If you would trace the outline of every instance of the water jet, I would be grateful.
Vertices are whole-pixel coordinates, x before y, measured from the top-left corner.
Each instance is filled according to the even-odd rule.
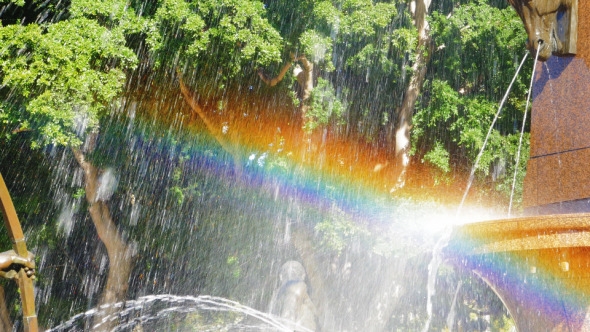
[[[533,103],[531,119],[531,147],[523,191],[524,217],[468,224],[455,229],[445,253],[454,265],[471,271],[485,281],[501,299],[511,314],[519,331],[586,331],[590,329],[590,282],[588,269],[590,265],[590,177],[587,166],[590,161],[590,126],[586,112],[590,107],[588,93],[590,78],[590,37],[585,32],[590,24],[590,3],[574,1],[538,1],[531,5],[518,1],[510,1],[519,14],[529,35],[529,50],[539,48],[539,60],[533,85]],[[550,37],[550,42],[538,43]],[[529,6],[538,6],[534,12]]]

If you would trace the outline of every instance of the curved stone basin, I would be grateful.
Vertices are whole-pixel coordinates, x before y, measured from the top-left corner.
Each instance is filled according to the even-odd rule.
[[[526,217],[482,222],[465,225],[454,229],[449,245],[444,249],[444,256],[456,266],[470,270],[487,282],[501,299],[510,312],[520,332],[557,331],[590,331],[590,252],[590,213],[581,213]]]

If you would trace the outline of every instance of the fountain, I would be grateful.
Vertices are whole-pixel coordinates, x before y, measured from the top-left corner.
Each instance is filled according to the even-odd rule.
[[[522,19],[529,36],[528,48],[532,51],[539,50],[539,58],[533,88],[533,110],[531,120],[531,147],[523,193],[524,217],[469,224],[456,228],[445,253],[455,265],[470,270],[488,283],[501,299],[511,314],[519,331],[590,331],[590,225],[590,174],[588,170],[590,138],[586,111],[590,105],[588,93],[590,50],[590,4],[586,2],[552,0],[528,2],[512,0],[512,4]]]
[[[128,301],[101,305],[98,299],[108,257],[100,245],[93,228],[85,223],[83,173],[78,164],[70,165],[58,148],[47,148],[57,162],[54,187],[68,187],[58,193],[59,234],[73,257],[43,258],[49,256],[38,248],[41,268],[58,278],[48,278],[37,295],[40,312],[40,324],[59,330],[102,328],[117,323],[115,330],[138,329],[163,317],[175,325],[180,320],[205,320],[193,328],[227,323],[228,328],[275,328],[283,331],[283,321],[224,298],[197,294],[212,294],[240,300],[260,309],[289,289],[304,289],[303,296],[319,308],[322,330],[327,331],[350,330],[381,331],[386,329],[394,311],[409,331],[422,324],[422,311],[409,309],[408,295],[425,290],[417,275],[425,275],[418,266],[424,255],[412,257],[402,246],[393,254],[386,248],[365,254],[363,230],[338,214],[348,213],[386,220],[396,228],[395,238],[384,237],[382,242],[396,242],[410,223],[400,207],[381,210],[373,196],[374,185],[350,184],[351,170],[346,160],[337,160],[347,186],[333,185],[331,176],[322,175],[312,181],[301,177],[302,171],[263,178],[262,174],[268,146],[279,145],[277,154],[284,150],[281,127],[271,143],[248,148],[249,160],[242,168],[232,155],[235,166],[211,146],[219,145],[231,155],[240,142],[216,138],[217,144],[209,144],[205,138],[190,137],[191,141],[204,141],[198,148],[178,146],[173,129],[149,132],[136,122],[135,109],[150,106],[149,94],[141,92],[141,99],[122,99],[130,118],[122,115],[102,132],[97,146],[109,157],[129,160],[113,175],[108,169],[103,173],[116,180],[107,181],[111,197],[120,178],[121,185],[112,206],[130,249],[138,248],[136,239],[145,242],[137,261],[146,265],[127,278],[130,282]],[[585,277],[587,237],[585,214],[525,218],[469,225],[457,230],[446,252],[457,264],[475,272],[493,287],[510,310],[520,329],[538,331],[549,327],[583,329],[586,314]],[[545,14],[557,22],[556,29],[531,39],[531,49],[539,48],[539,38],[544,40],[541,58],[548,61],[539,68],[535,92],[534,147],[547,145],[539,136],[538,124],[553,125],[557,114],[552,102],[565,104],[572,93],[558,101],[560,80],[577,78],[555,68],[567,67],[581,73],[584,38],[576,42],[577,1],[543,2]],[[585,211],[585,199],[590,196],[583,191],[564,197],[561,182],[554,193],[540,183],[544,167],[553,167],[574,170],[560,177],[561,181],[583,181],[578,178],[567,179],[573,174],[584,174],[582,164],[568,164],[568,155],[583,153],[584,142],[575,141],[574,147],[548,151],[534,150],[525,187],[526,212],[532,215],[546,212]],[[354,240],[348,253],[312,256],[317,249],[309,239],[304,219],[313,214],[323,217],[324,213],[336,216],[320,223],[326,229],[341,227]],[[299,259],[306,265],[309,285],[301,278],[289,278],[278,287],[273,287],[273,274],[284,260]],[[25,326],[35,318],[30,297],[32,290],[24,288],[21,292],[25,303]],[[366,160],[370,176],[357,176],[362,180],[372,179],[387,163],[371,164]],[[70,307],[63,310],[48,298],[66,296]],[[150,192],[131,182],[156,181]],[[529,1],[521,9],[523,19],[537,22],[528,11]],[[59,282],[75,279],[82,285],[50,287]],[[548,113],[541,113],[543,95],[549,96]],[[580,54],[576,58],[548,58],[552,54]],[[154,94],[154,108],[163,109],[160,94]],[[335,238],[334,251],[341,250],[340,243],[347,239]],[[160,251],[157,239],[173,246]],[[375,220],[370,220],[378,231],[387,228]],[[64,265],[56,266],[47,262],[58,259],[66,261]],[[339,155],[362,148],[342,149],[338,146]],[[259,197],[249,187],[264,187]],[[219,133],[226,134],[229,122],[224,122]],[[172,199],[162,198],[162,192],[176,194]],[[213,313],[210,317],[201,314],[190,316],[203,310]],[[26,253],[22,240],[16,252]],[[556,137],[565,142],[569,138],[557,132]],[[248,294],[239,294],[233,289],[247,289]],[[415,306],[422,308],[423,296],[418,294],[419,304]],[[244,118],[261,120],[257,117],[244,113]],[[272,297],[264,290],[277,289]],[[576,133],[584,133],[575,121]],[[17,239],[22,238],[22,232],[13,232]],[[237,320],[237,313],[250,319]],[[75,310],[82,313],[66,319]],[[461,283],[455,290],[454,306]],[[173,292],[181,295],[166,295],[161,292]],[[80,221],[73,231],[75,217]],[[27,275],[18,280],[30,282]],[[545,123],[536,119],[544,114]],[[208,179],[212,174],[220,183]],[[339,204],[348,209],[340,213]],[[372,191],[362,192],[365,185]],[[327,275],[325,283],[319,276]]]

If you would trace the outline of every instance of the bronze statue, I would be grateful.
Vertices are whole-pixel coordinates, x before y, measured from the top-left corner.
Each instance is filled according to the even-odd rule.
[[[572,55],[576,53],[577,36],[578,0],[508,0],[516,10],[524,23],[525,28],[528,35],[528,42],[527,47],[532,53],[539,49],[539,59],[543,61],[547,60],[552,54],[557,55]]]
[[[28,277],[35,279],[34,272],[35,267],[34,256],[31,252],[28,253],[28,257],[24,258],[20,256],[13,250],[10,250],[5,252],[0,253],[0,277],[9,279],[13,279],[17,277],[19,269],[24,269]]]
[[[0,276],[9,279],[14,279],[17,283],[20,290],[21,301],[23,316],[23,322],[24,332],[38,332],[38,325],[35,307],[35,299],[33,282],[35,266],[32,253],[27,250],[25,238],[12,201],[2,175],[0,173],[0,206],[8,233],[13,245],[13,251],[9,251],[0,253]]]

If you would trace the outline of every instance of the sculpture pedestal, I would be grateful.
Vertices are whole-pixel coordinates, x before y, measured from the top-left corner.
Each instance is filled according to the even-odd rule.
[[[444,254],[456,265],[472,271],[484,280],[499,296],[513,317],[519,332],[558,331],[590,331],[590,214],[565,214],[546,216],[518,218],[471,224],[456,229]]]

